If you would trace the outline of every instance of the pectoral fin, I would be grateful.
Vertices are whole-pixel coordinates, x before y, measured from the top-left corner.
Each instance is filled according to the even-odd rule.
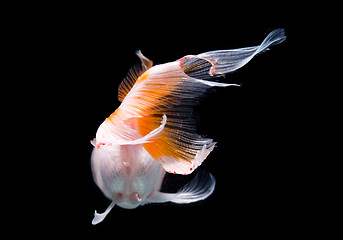
[[[100,213],[99,215],[95,209],[94,217],[92,221],[92,224],[95,225],[103,221],[104,219],[111,210],[115,205],[115,203],[113,200],[111,203],[105,211],[104,213]]]

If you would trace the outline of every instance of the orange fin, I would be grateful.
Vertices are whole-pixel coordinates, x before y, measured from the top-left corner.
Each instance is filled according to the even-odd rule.
[[[215,144],[212,139],[202,137],[196,133],[196,126],[192,113],[193,106],[197,105],[200,99],[204,97],[207,89],[211,87],[206,81],[199,80],[189,77],[183,70],[179,62],[177,61],[171,63],[159,65],[152,68],[137,80],[135,86],[130,93],[121,104],[120,108],[133,116],[137,116],[137,127],[140,135],[144,136],[160,126],[164,116],[166,114],[167,120],[162,132],[151,141],[142,143],[144,147],[157,162],[161,163],[165,170],[172,173],[184,174],[188,174],[196,169],[213,149]]]
[[[270,33],[263,42],[259,46],[228,50],[222,50],[206,52],[198,55],[188,55],[174,62],[157,65],[151,68],[138,78],[135,69],[131,74],[135,77],[129,77],[128,83],[129,87],[121,87],[125,88],[120,97],[123,101],[119,108],[131,116],[137,117],[137,126],[139,135],[145,136],[150,133],[156,130],[158,132],[150,142],[141,142],[145,148],[149,153],[157,162],[161,163],[165,170],[172,173],[187,174],[191,173],[198,166],[199,166],[213,149],[215,144],[211,139],[202,137],[196,133],[195,122],[192,114],[192,110],[206,94],[207,90],[212,87],[216,87],[239,86],[235,84],[223,83],[218,81],[217,77],[236,70],[243,66],[248,62],[256,55],[262,52],[272,45],[280,43],[285,40],[284,29],[277,29]],[[167,119],[163,129],[159,128],[163,119],[164,114]],[[130,94],[126,95],[130,88],[131,90]],[[135,87],[132,86],[135,81]]]
[[[152,61],[147,58],[142,54],[140,50],[139,49],[136,53],[139,58],[140,58],[141,62],[141,64],[137,64],[130,69],[127,75],[122,81],[118,88],[118,99],[121,103],[130,91],[137,80],[145,71],[152,67],[153,63]]]

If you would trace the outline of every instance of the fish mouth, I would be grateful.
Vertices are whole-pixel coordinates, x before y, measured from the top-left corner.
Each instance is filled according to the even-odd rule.
[[[127,202],[119,202],[121,203],[117,203],[117,207],[118,206],[125,209],[133,209],[137,208],[140,204],[139,202],[135,203]]]

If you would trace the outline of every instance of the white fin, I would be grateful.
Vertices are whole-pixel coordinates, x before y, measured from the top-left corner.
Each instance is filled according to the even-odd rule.
[[[190,203],[206,199],[209,196],[213,193],[215,186],[216,181],[212,174],[208,174],[203,172],[199,172],[196,176],[192,181],[187,184],[176,193],[175,197],[172,201],[172,202],[179,203]]]
[[[286,37],[283,29],[276,29],[270,33],[264,40],[260,45],[252,47],[241,48],[239,49],[223,50],[213,51],[207,52],[197,55],[197,57],[213,61],[214,59],[215,63],[211,72],[211,75],[223,74],[231,72],[236,70],[240,68],[250,61],[254,56],[268,49],[270,46],[278,44],[284,41]]]
[[[213,87],[217,87],[215,86],[220,87],[235,86],[241,86],[237,84],[230,84],[217,82],[204,80],[198,79],[194,79],[199,82],[207,85]]]
[[[182,204],[186,204],[199,201],[205,199],[213,193],[215,187],[216,181],[212,174],[205,172],[201,171],[197,173],[196,177],[189,182],[176,193],[171,193],[155,192],[147,201],[155,203],[168,202],[172,202]]]
[[[99,215],[95,209],[94,217],[92,221],[92,224],[95,225],[103,221],[104,219],[111,210],[115,205],[115,203],[113,200],[111,203],[105,211],[104,213],[100,213]]]
[[[161,134],[166,124],[167,120],[167,118],[165,114],[162,117],[161,125],[147,134],[143,137],[132,141],[123,141],[125,140],[119,141],[121,140],[116,141],[116,144],[125,145],[134,145],[146,143],[150,142],[160,134]]]
[[[202,148],[198,151],[197,152],[195,157],[191,162],[183,161],[179,161],[173,158],[165,158],[161,160],[159,162],[167,172],[177,174],[187,175],[192,173],[196,168],[200,166],[205,159],[206,159],[210,152],[214,149],[216,142],[213,142],[208,144],[204,144]]]

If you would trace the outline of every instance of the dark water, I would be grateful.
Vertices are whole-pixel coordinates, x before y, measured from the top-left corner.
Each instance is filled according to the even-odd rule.
[[[51,202],[51,213],[45,213],[47,224],[54,229],[53,233],[65,235],[92,235],[109,239],[147,237],[198,237],[205,233],[215,236],[275,236],[283,236],[299,226],[292,221],[299,189],[294,191],[297,163],[289,152],[294,146],[290,125],[296,118],[296,112],[291,111],[292,90],[289,86],[291,80],[291,45],[295,38],[293,29],[290,24],[288,11],[271,7],[264,11],[253,11],[238,13],[242,8],[214,10],[210,4],[199,9],[177,11],[177,8],[165,14],[160,10],[150,12],[117,8],[111,12],[107,7],[94,9],[90,6],[74,7],[65,17],[58,15],[61,22],[55,19],[53,26],[58,30],[50,36],[49,53],[56,56],[53,62],[53,84],[46,87],[59,102],[51,104],[54,111],[49,111],[49,118],[56,128],[54,134],[58,139],[56,160],[46,163],[48,169],[54,170],[52,187],[44,190],[44,203]],[[199,168],[212,173],[217,182],[214,193],[206,200],[188,205],[179,205],[170,203],[145,205],[133,210],[127,210],[115,207],[103,222],[96,226],[91,226],[94,210],[103,211],[110,204],[93,182],[90,166],[91,141],[100,123],[118,107],[117,88],[131,66],[140,62],[134,52],[139,49],[156,64],[169,62],[190,54],[197,54],[211,50],[230,49],[259,45],[270,31],[276,28],[284,28],[288,38],[285,42],[258,56],[238,71],[227,75],[220,81],[241,84],[241,87],[216,88],[196,107],[194,113],[198,126],[198,133],[217,141],[217,146]],[[193,177],[168,175],[162,188],[167,191],[175,191]]]

